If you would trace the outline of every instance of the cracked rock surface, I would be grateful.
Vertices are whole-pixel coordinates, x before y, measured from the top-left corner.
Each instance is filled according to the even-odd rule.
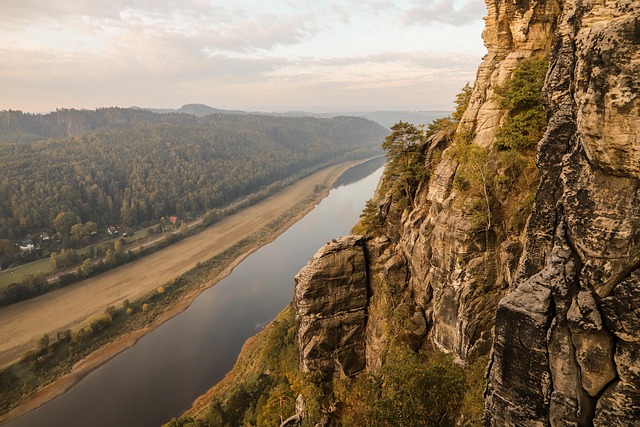
[[[516,289],[500,302],[496,320],[495,337],[488,378],[485,417],[485,425],[574,425],[627,426],[640,424],[640,270],[640,136],[640,2],[615,1],[564,1],[544,93],[550,118],[548,129],[538,148],[538,163],[541,179],[521,261]]]

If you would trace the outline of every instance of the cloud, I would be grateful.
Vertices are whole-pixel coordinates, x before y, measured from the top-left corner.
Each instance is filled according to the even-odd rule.
[[[477,59],[470,55],[455,52],[447,53],[415,52],[386,51],[378,53],[366,55],[317,59],[309,58],[300,64],[306,66],[314,65],[319,66],[328,66],[339,67],[357,65],[378,65],[394,63],[399,64],[413,68],[429,68],[436,69],[454,67],[458,66],[466,68],[477,64]]]
[[[416,6],[405,11],[402,18],[403,22],[410,24],[421,25],[432,23],[446,24],[456,26],[462,26],[479,19],[486,15],[486,7],[483,0],[461,0],[459,3],[451,0],[427,0],[421,2]]]
[[[285,45],[296,44],[314,35],[316,27],[312,16],[306,13],[279,14],[267,11],[257,11],[250,13],[243,9],[219,9],[213,10],[206,9],[199,13],[179,10],[168,14],[149,15],[148,11],[126,9],[122,14],[123,30],[128,34],[142,32],[160,38],[168,36],[181,39],[186,45],[195,45],[213,52],[251,52],[257,50],[267,50],[278,44]]]
[[[3,20],[18,22],[22,21],[27,22],[40,22],[50,20],[58,20],[67,17],[73,17],[85,15],[100,18],[104,18],[117,19],[121,4],[125,2],[116,0],[108,2],[88,2],[80,0],[71,0],[67,1],[53,0],[47,2],[43,2],[36,0],[9,0],[3,2],[2,10],[3,14]]]
[[[462,36],[465,28],[448,24],[479,21],[481,0],[465,0],[460,4],[429,0],[422,6],[411,0],[331,0],[315,2],[240,0],[232,2],[217,0],[114,0],[107,2],[88,2],[84,0],[53,0],[43,3],[32,0],[4,0],[3,5],[3,25],[0,29],[0,82],[3,98],[0,108],[20,108],[36,112],[63,106],[141,105],[176,106],[189,102],[229,102],[221,107],[242,108],[250,104],[283,102],[336,103],[333,98],[348,102],[347,92],[364,102],[366,94],[379,94],[370,101],[384,104],[396,89],[398,96],[408,96],[407,87],[424,88],[438,79],[450,81],[459,88],[473,74],[482,54]],[[430,22],[447,24],[443,34],[435,32]]]
[[[234,51],[248,51],[256,49],[268,49],[277,44],[294,44],[314,35],[314,31],[319,31],[315,17],[308,8],[300,7],[291,9],[279,7],[271,10],[267,7],[228,3],[221,6],[198,0],[184,1],[118,0],[111,2],[88,2],[80,0],[52,0],[40,6],[34,0],[26,0],[22,2],[12,2],[3,9],[3,20],[11,30],[21,32],[28,37],[37,37],[37,33],[53,33],[65,31],[66,35],[78,38],[120,39],[127,40],[131,35],[144,34],[160,37],[167,35],[181,35],[186,43],[198,43],[211,49]],[[59,41],[56,36],[47,41],[52,44]],[[41,42],[48,43],[45,38]]]
[[[257,9],[252,11],[239,7],[224,8],[211,6],[207,2],[191,1],[187,9],[182,2],[173,9],[170,2],[125,2],[120,0],[114,9],[84,6],[85,2],[77,2],[77,9],[63,2],[52,1],[46,10],[37,9],[32,21],[21,23],[22,13],[32,7],[28,1],[23,7],[18,5],[8,10],[9,21],[17,28],[3,36],[0,29],[0,50],[5,51],[5,68],[0,69],[0,76],[21,74],[35,76],[34,70],[53,72],[68,69],[70,74],[87,71],[83,65],[93,61],[94,71],[102,74],[111,71],[117,75],[119,70],[128,70],[133,75],[143,72],[161,75],[192,76],[194,70],[212,75],[231,74],[258,74],[272,71],[275,64],[287,62],[268,52],[273,46],[297,44],[312,36],[315,26],[313,18],[305,9],[281,14]],[[6,61],[9,56],[18,61]]]

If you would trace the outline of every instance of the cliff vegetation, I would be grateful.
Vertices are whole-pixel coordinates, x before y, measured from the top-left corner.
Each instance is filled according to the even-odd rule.
[[[454,363],[450,357],[437,352],[415,354],[401,344],[391,346],[386,356],[387,361],[380,371],[363,373],[351,378],[345,377],[326,382],[321,372],[302,373],[298,365],[297,332],[294,307],[290,305],[266,328],[246,343],[232,371],[218,384],[198,400],[190,410],[182,416],[171,420],[164,427],[274,426],[282,425],[287,419],[302,426],[315,426],[314,420],[329,419],[336,425],[397,426],[450,425],[461,415],[475,422],[469,425],[477,425],[482,413],[482,400],[477,398],[484,388],[484,368],[487,358],[481,358],[474,365],[464,369]],[[425,423],[424,417],[432,421]]]

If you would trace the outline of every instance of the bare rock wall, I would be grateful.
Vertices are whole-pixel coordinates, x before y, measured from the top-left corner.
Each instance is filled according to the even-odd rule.
[[[485,418],[486,425],[608,425],[620,426],[637,425],[640,418],[640,386],[637,363],[640,322],[638,300],[640,256],[640,184],[638,173],[640,141],[639,119],[640,45],[640,3],[632,1],[574,1],[564,1],[545,89],[545,97],[550,117],[548,129],[538,148],[538,164],[541,178],[533,213],[528,224],[524,254],[521,260],[516,289],[500,302],[496,320],[495,338],[489,372]],[[532,288],[545,297],[545,310],[540,310],[539,304],[529,304],[526,298]],[[515,322],[509,331],[500,326],[523,316],[528,322]],[[535,373],[532,378],[510,375],[527,369]],[[526,357],[526,348],[531,348],[536,357]]]

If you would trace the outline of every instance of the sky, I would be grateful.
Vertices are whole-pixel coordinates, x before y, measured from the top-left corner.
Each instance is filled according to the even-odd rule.
[[[477,67],[486,51],[481,38],[486,8],[483,0],[370,0],[261,0],[0,0],[0,110],[12,109],[35,113],[65,108],[131,107],[176,108],[189,103],[202,103],[216,108],[252,111],[311,111],[452,110],[455,95],[465,83],[474,81]]]

